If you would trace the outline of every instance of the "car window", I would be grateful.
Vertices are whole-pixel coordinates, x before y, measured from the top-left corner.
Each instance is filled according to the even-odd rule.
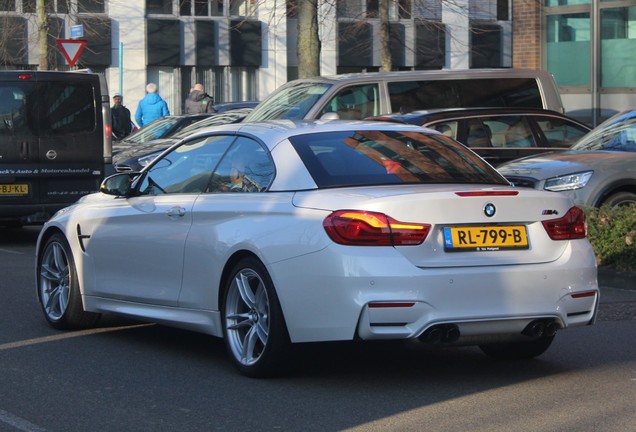
[[[416,110],[435,108],[478,107],[530,107],[543,108],[543,103],[537,80],[533,78],[500,78],[498,79],[454,79],[388,82],[388,88],[390,96],[391,112],[410,112]]]
[[[27,126],[27,121],[26,92],[30,90],[33,86],[30,84],[20,86],[9,83],[7,84],[0,84],[0,134],[14,135],[15,134],[28,133]]]
[[[492,147],[491,137],[492,139],[492,132],[490,126],[480,119],[470,119],[466,121],[466,133],[465,144],[470,147]]]
[[[217,167],[210,185],[209,192],[260,192],[265,191],[272,181],[274,174],[274,167],[266,151],[258,142],[246,137],[239,137],[225,155]]]
[[[503,116],[496,119],[484,119],[484,123],[489,124],[494,121],[499,121],[501,126],[491,127],[491,131],[493,136],[492,141],[493,145],[499,147],[536,147],[537,143],[530,124],[524,116]],[[492,129],[496,129],[496,134]]]
[[[380,101],[378,84],[365,84],[367,85],[350,86],[342,89],[332,98],[318,115],[320,118],[323,114],[332,112],[337,113],[340,119],[352,119],[357,120],[380,114]]]
[[[458,129],[458,121],[444,121],[427,126],[441,133],[454,139],[457,139]]]
[[[155,162],[153,166],[148,170],[139,187],[140,193],[152,195],[186,193],[199,193],[207,190],[213,171],[236,137],[223,135],[201,138],[187,142],[175,148]]]
[[[94,103],[93,86],[89,83],[47,82],[43,84],[42,92],[37,97],[40,104],[41,113],[40,118],[40,135],[42,136],[94,131],[96,127],[96,110]]]
[[[356,132],[336,132],[304,135],[289,138],[319,188],[406,183],[468,183],[507,184],[504,178],[493,168],[477,156],[467,151],[463,145],[441,134],[428,134],[417,132],[391,131],[360,131]]]
[[[533,116],[534,120],[546,139],[546,145],[550,147],[569,147],[589,131],[589,130],[584,127],[572,122],[567,121],[569,120],[555,117]]]

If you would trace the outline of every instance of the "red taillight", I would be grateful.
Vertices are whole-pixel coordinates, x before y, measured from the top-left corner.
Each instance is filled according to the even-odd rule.
[[[430,229],[430,225],[426,224],[400,222],[382,213],[354,210],[342,210],[331,213],[324,221],[323,225],[328,235],[334,242],[345,245],[366,246],[395,246],[418,245],[424,241]]]
[[[30,74],[19,74],[18,77],[18,79],[24,81],[30,80],[34,77]]]
[[[572,207],[562,218],[544,221],[542,222],[548,234],[552,240],[568,240],[585,238],[587,235],[587,224],[584,211],[577,207]]]

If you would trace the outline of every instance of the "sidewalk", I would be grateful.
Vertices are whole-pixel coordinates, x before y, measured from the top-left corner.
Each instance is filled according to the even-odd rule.
[[[632,272],[621,272],[601,267],[598,270],[598,278],[599,286],[615,288],[626,290],[636,290],[636,273]]]
[[[618,272],[600,268],[598,271],[598,278],[600,289],[600,303],[598,315],[598,320],[603,321],[636,320],[636,274],[629,272]]]

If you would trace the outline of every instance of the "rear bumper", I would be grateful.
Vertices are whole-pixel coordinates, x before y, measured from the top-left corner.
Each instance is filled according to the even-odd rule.
[[[536,319],[548,319],[556,322],[560,328],[591,324],[595,318],[599,296],[595,258],[589,243],[573,241],[558,260],[547,263],[523,265],[429,268],[414,267],[397,252],[391,252],[390,248],[366,248],[364,252],[351,248],[357,255],[343,256],[342,249],[336,253],[328,249],[269,267],[279,296],[292,341],[297,342],[361,339],[402,339],[417,338],[433,326],[446,323],[458,326],[464,342],[481,337],[513,335],[520,333],[527,324]]]

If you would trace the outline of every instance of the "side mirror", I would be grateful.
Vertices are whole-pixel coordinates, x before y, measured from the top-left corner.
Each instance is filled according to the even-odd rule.
[[[130,195],[132,188],[132,184],[134,176],[129,173],[119,173],[108,177],[103,181],[100,187],[100,192],[110,195],[119,196],[126,196]],[[135,175],[139,175],[136,172]]]

